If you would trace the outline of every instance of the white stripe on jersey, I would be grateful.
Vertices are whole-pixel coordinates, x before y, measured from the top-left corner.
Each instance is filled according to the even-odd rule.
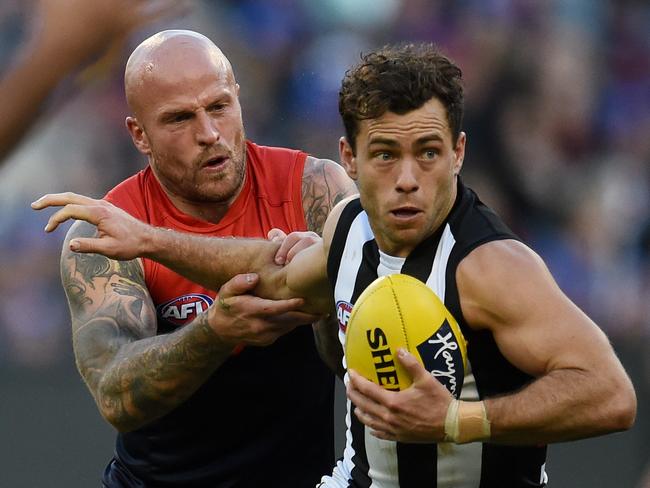
[[[361,212],[352,222],[341,259],[341,263],[338,272],[338,278],[335,286],[334,293],[335,301],[343,300],[350,303],[350,299],[353,295],[357,272],[361,264],[363,253],[363,244],[374,239],[372,232],[369,225],[366,212]],[[345,334],[339,327],[338,338],[343,347],[345,343]],[[347,371],[347,365],[343,356],[343,366]],[[350,424],[348,422],[348,433]]]
[[[456,242],[448,223],[447,223],[441,236],[439,244],[437,248],[433,264],[433,269],[427,280],[426,284],[433,290],[444,304],[446,289],[446,271],[450,254]]]

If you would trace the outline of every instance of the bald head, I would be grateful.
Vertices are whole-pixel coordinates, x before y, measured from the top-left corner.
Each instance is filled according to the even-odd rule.
[[[222,52],[210,39],[199,33],[187,30],[166,30],[153,35],[141,43],[133,52],[128,60],[125,71],[125,90],[128,104],[136,117],[147,104],[148,94],[159,86],[171,83],[176,83],[183,77],[188,78],[200,76],[204,73],[213,73],[235,84],[235,79],[231,64]]]

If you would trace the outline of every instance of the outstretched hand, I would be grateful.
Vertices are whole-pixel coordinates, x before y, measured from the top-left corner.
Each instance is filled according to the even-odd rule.
[[[413,355],[403,349],[398,349],[397,358],[413,379],[413,385],[399,392],[387,390],[368,380],[352,370],[348,370],[347,396],[356,407],[354,411],[359,420],[371,429],[371,434],[380,439],[404,442],[441,442],[445,439],[444,424],[447,410],[452,398],[447,389],[424,368]]]
[[[63,207],[50,217],[45,228],[45,232],[51,232],[70,219],[82,220],[97,226],[97,237],[75,238],[68,243],[71,251],[83,253],[99,253],[116,260],[130,260],[144,255],[146,241],[156,229],[138,220],[123,210],[104,200],[99,200],[69,192],[68,193],[52,194],[45,195],[31,204],[32,208],[36,210],[59,206]]]

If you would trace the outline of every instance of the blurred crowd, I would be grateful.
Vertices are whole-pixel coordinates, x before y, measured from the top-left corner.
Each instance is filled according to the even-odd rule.
[[[28,203],[45,192],[74,191],[97,197],[145,165],[144,158],[135,151],[123,123],[127,113],[122,84],[123,67],[130,49],[152,32],[165,28],[192,28],[212,38],[231,60],[240,86],[247,137],[261,144],[301,148],[319,156],[337,160],[337,141],[342,132],[337,109],[337,91],[344,71],[359,59],[360,52],[394,41],[434,41],[463,68],[466,85],[466,112],[464,124],[469,144],[462,176],[545,259],[562,288],[614,338],[650,341],[650,35],[650,4],[643,0],[318,0],[259,0],[195,1],[183,16],[151,25],[133,34],[120,54],[81,67],[56,88],[28,136],[0,167],[0,365],[46,368],[70,361],[69,319],[58,271],[59,250],[67,227],[50,236],[42,232],[48,215],[32,212]],[[30,28],[29,1],[0,0],[0,70],[7,70]]]

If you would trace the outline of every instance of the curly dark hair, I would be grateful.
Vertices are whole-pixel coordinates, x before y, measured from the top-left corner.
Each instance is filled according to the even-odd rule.
[[[339,95],[339,112],[343,121],[346,138],[356,154],[356,138],[361,120],[378,118],[388,111],[401,115],[421,107],[429,100],[434,97],[438,98],[447,109],[447,119],[452,135],[454,145],[460,133],[463,113],[463,99],[462,72],[452,61],[441,53],[432,43],[386,46],[378,50],[363,54],[361,63],[346,72]]]

